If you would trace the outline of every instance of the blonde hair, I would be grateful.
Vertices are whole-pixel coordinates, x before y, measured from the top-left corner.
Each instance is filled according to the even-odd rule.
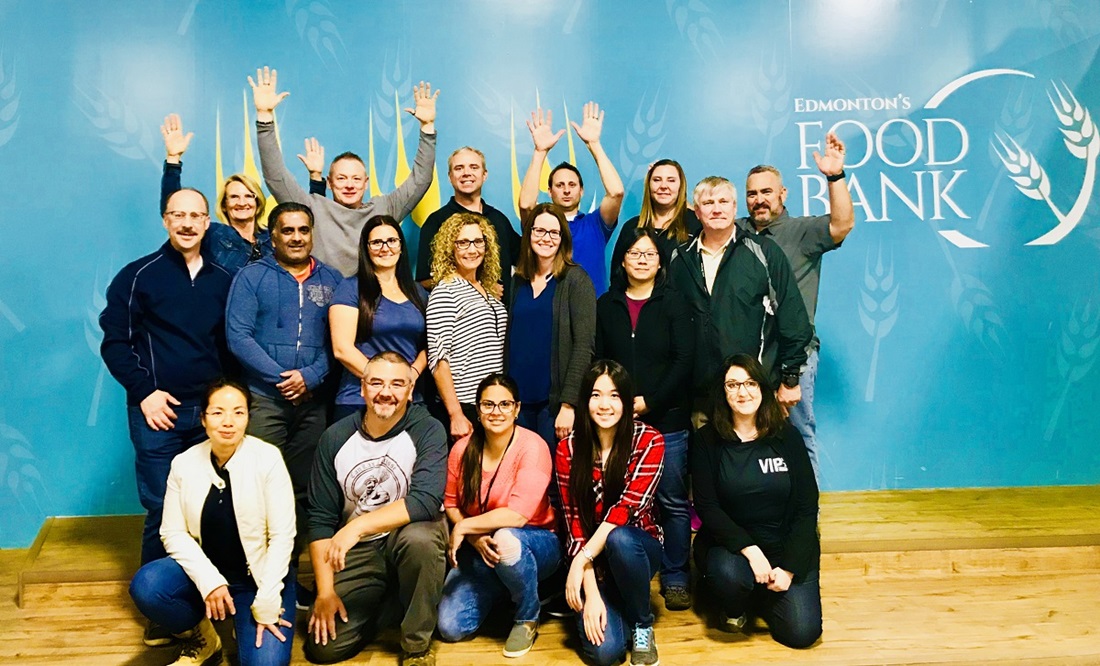
[[[438,284],[456,277],[458,272],[455,256],[455,243],[462,228],[468,225],[477,225],[485,238],[485,247],[481,265],[477,268],[477,280],[485,289],[487,293],[495,295],[495,288],[501,276],[499,245],[495,231],[486,217],[472,213],[456,213],[444,222],[432,241],[432,256],[431,273],[433,281]]]
[[[485,162],[486,162],[484,153],[478,149],[470,146],[463,146],[452,152],[448,158],[448,173],[453,169],[453,160],[458,154],[464,151],[471,152],[479,156],[482,162],[482,169],[487,171]]]
[[[731,192],[734,203],[737,200],[736,191],[729,180],[720,176],[710,176],[701,180],[695,187],[693,193],[693,200],[697,205],[702,197],[710,194],[719,189],[727,189]]]
[[[233,182],[239,183],[248,189],[255,196],[256,206],[256,211],[253,221],[258,229],[267,229],[266,208],[266,198],[257,182],[245,174],[234,174],[226,179],[222,187],[217,201],[216,212],[218,219],[227,224],[229,218],[227,208],[227,193],[228,185]]]

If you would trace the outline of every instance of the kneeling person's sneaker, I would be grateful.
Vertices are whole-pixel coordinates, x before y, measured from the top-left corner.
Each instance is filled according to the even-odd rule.
[[[745,632],[747,621],[747,615],[744,613],[737,617],[726,616],[722,627],[724,631],[731,633],[741,633]]]
[[[149,647],[160,647],[170,645],[175,643],[179,640],[164,627],[150,620],[147,624],[143,633],[143,644]]]
[[[670,585],[661,593],[664,595],[666,609],[672,611],[679,611],[691,609],[691,597],[688,589],[684,586]]]
[[[221,664],[221,641],[214,627],[209,619],[205,618],[191,631],[189,636],[181,639],[181,651],[178,659],[170,666],[201,666],[207,664]]]
[[[514,658],[523,656],[529,652],[533,645],[538,633],[538,626],[537,622],[521,622],[513,625],[506,641],[503,653],[504,657]]]
[[[631,651],[631,666],[658,666],[659,662],[657,648],[655,642],[653,626],[643,627],[637,624],[634,629],[632,646]]]
[[[416,653],[404,652],[402,656],[401,663],[402,666],[436,666],[435,654],[429,649]]]

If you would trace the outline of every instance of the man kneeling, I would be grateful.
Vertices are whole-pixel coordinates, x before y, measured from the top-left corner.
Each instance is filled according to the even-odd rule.
[[[377,634],[395,591],[403,612],[401,623],[402,664],[428,666],[436,663],[430,649],[445,573],[446,532],[440,511],[446,479],[447,433],[423,406],[410,404],[414,384],[413,369],[400,354],[385,351],[371,358],[362,381],[365,409],[332,425],[320,439],[309,488],[309,524],[310,552],[316,578],[317,596],[310,614],[305,654],[312,662],[331,663],[351,658]]]

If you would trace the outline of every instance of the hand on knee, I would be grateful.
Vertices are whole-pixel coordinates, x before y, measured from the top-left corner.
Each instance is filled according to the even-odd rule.
[[[507,566],[511,566],[517,563],[520,559],[522,552],[522,544],[511,528],[500,528],[493,534],[493,538],[497,545],[498,554],[500,555],[500,564]]]

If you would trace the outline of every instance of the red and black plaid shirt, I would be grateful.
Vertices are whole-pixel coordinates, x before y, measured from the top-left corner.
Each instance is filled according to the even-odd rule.
[[[662,435],[655,429],[639,421],[635,421],[631,453],[627,465],[626,482],[622,495],[617,503],[604,512],[603,499],[604,488],[602,467],[599,461],[593,462],[592,472],[594,485],[595,509],[597,516],[603,516],[602,521],[621,526],[630,525],[644,530],[658,540],[663,542],[663,533],[654,513],[654,503],[657,487],[663,468],[664,442]],[[569,487],[570,470],[573,459],[573,433],[559,443],[555,459],[555,473],[561,497],[567,529],[567,553],[574,558],[587,541],[576,505],[570,500]]]

